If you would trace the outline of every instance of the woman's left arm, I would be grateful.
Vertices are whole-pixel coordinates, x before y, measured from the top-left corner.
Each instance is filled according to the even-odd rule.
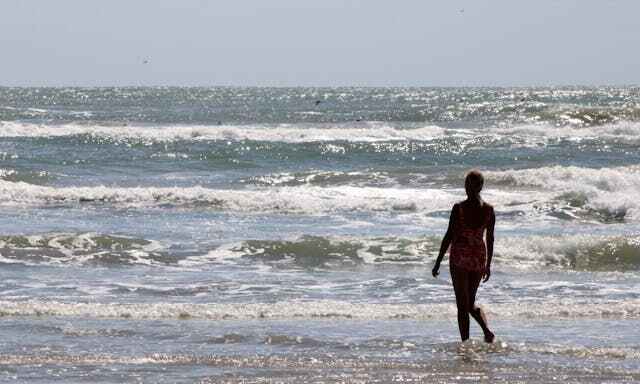
[[[489,280],[491,273],[491,264],[493,255],[494,241],[495,216],[493,207],[491,207],[489,222],[487,226],[486,234],[487,256],[487,262],[483,281],[485,282]]]

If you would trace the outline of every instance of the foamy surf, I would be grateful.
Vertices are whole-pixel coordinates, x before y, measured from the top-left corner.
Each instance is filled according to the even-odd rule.
[[[26,235],[0,236],[0,263],[19,263],[27,265],[47,265],[51,266],[82,265],[120,266],[133,264],[150,266],[157,265],[166,265],[172,261],[171,257],[167,255],[166,249],[157,241],[140,239],[121,236],[106,235],[88,232],[86,233],[54,233]]]
[[[440,190],[378,188],[374,187],[362,188],[347,186],[325,188],[312,186],[288,187],[246,190],[220,189],[213,189],[201,187],[177,187],[173,188],[143,187],[133,187],[129,188],[101,186],[93,187],[56,187],[40,186],[19,182],[0,181],[0,198],[3,205],[20,204],[30,205],[45,204],[85,203],[151,206],[164,204],[189,205],[247,212],[254,211],[275,211],[313,213],[344,211],[402,211],[435,210],[448,208],[457,196],[450,191]]]
[[[171,244],[155,240],[87,232],[88,233],[53,233],[25,235],[0,236],[0,263],[20,263],[28,265],[65,266],[96,265],[118,267],[129,265],[142,265],[157,268],[185,267],[206,270],[220,264],[257,266],[261,264],[276,266],[280,269],[297,268],[336,270],[346,267],[362,265],[377,266],[403,266],[409,268],[427,268],[435,260],[441,240],[440,236],[400,237],[311,236],[307,235],[291,238],[246,240],[215,245],[208,249],[192,249],[185,255],[171,249]],[[566,270],[611,272],[640,271],[640,237],[633,235],[604,235],[568,234],[561,236],[538,235],[522,236],[501,236],[496,239],[494,259],[499,268],[514,271]]]
[[[379,123],[363,123],[350,125],[338,124],[328,124],[323,127],[285,124],[276,126],[262,126],[222,125],[208,126],[204,125],[140,126],[111,126],[68,124],[57,125],[9,122],[0,122],[0,137],[17,137],[38,138],[76,136],[88,136],[109,138],[115,140],[167,141],[182,140],[200,141],[205,140],[238,141],[248,140],[255,141],[296,143],[330,141],[378,142],[383,141],[414,140],[431,140],[444,135],[445,129],[437,126],[427,126],[409,129],[401,129]]]
[[[498,127],[457,128],[434,125],[400,127],[380,122],[369,122],[305,124],[253,125],[134,125],[96,125],[72,123],[63,123],[58,125],[5,121],[0,121],[0,137],[9,138],[49,138],[79,136],[109,139],[115,141],[163,142],[180,140],[189,141],[247,141],[295,143],[324,142],[359,142],[368,143],[402,141],[429,141],[446,138],[475,139],[482,137],[511,141],[514,137],[518,139],[514,144],[521,143],[531,145],[564,139],[571,141],[580,140],[622,140],[628,143],[637,143],[640,132],[640,123],[632,121],[623,121],[609,124],[593,126],[561,126],[542,123],[536,124],[520,124]]]
[[[16,301],[1,300],[0,305],[0,315],[5,317],[24,316],[55,316],[87,318],[155,319],[197,319],[220,320],[281,319],[338,319],[389,320],[398,319],[429,320],[453,318],[457,313],[454,304],[380,304],[358,303],[328,300],[310,301],[292,301],[268,303],[242,303],[236,304],[214,303],[207,304],[153,303],[130,304],[122,303],[65,303],[52,300],[42,301],[38,300]],[[619,319],[640,318],[640,299],[630,299],[623,302],[607,300],[590,300],[585,303],[569,300],[551,300],[540,303],[533,302],[526,305],[515,303],[505,304],[497,303],[487,306],[486,313],[501,319],[551,319],[604,318]]]
[[[412,370],[431,369],[429,364],[393,362],[347,358],[336,361],[327,356],[317,356],[313,358],[272,356],[238,356],[218,354],[214,355],[205,355],[178,353],[174,354],[156,353],[143,356],[121,356],[105,354],[95,354],[75,355],[50,353],[39,355],[0,355],[0,364],[25,365],[47,364],[78,365],[142,365],[146,364],[169,365],[203,365],[219,367],[231,367],[251,369],[270,367],[271,368],[323,369],[330,363],[333,368],[370,369],[379,364],[380,368],[391,369],[411,368]],[[464,344],[431,344],[426,346],[420,345],[416,348],[428,347],[436,352],[450,353],[453,346],[456,354],[468,356],[473,353],[478,358],[485,354],[515,355],[520,354],[540,354],[593,359],[602,358],[634,360],[640,359],[640,352],[632,348],[591,348],[583,346],[566,346],[522,343],[512,344],[501,342],[490,345],[471,342]],[[410,350],[417,347],[409,342],[396,341],[400,348],[388,348]],[[341,345],[345,349],[365,349],[365,346],[344,344]],[[292,337],[295,345],[296,338]]]
[[[636,196],[640,190],[640,168],[634,165],[632,166],[605,168],[591,168],[571,166],[555,166],[516,170],[494,171],[487,171],[486,176],[489,181],[501,186],[526,188],[535,187],[554,193],[558,199],[568,202],[570,206],[590,209],[595,212],[600,212],[610,217],[616,217],[631,220],[637,220],[640,216],[640,205]]]
[[[127,207],[189,207],[200,209],[206,208],[234,212],[259,212],[311,214],[361,212],[429,213],[448,212],[453,204],[461,199],[462,193],[459,189],[358,187],[349,185],[326,187],[307,185],[244,189],[216,189],[197,186],[191,187],[119,187],[103,186],[81,187],[52,187],[0,180],[0,206],[53,206],[70,207],[80,205]],[[637,179],[626,180],[625,185],[614,191],[594,181],[577,182],[565,177],[560,176],[551,180],[539,179],[537,189],[515,190],[489,190],[484,196],[500,211],[512,212],[519,211],[534,219],[538,216],[547,216],[563,220],[636,221],[639,207],[635,198]],[[540,171],[525,170],[521,171],[489,172],[488,177],[511,179]],[[608,171],[584,171],[596,173]],[[552,187],[542,191],[542,187]],[[614,177],[609,182],[616,182]]]
[[[281,266],[283,262],[288,262],[291,266],[335,268],[345,264],[428,266],[434,261],[440,246],[440,237],[405,238],[393,237],[367,238],[303,236],[299,238],[288,240],[252,240],[222,245],[204,255],[191,256],[179,261],[180,265],[190,266],[210,263],[228,263],[242,259],[265,263],[274,262]],[[640,270],[640,238],[636,236],[588,235],[577,234],[560,236],[503,236],[496,239],[494,251],[496,264],[503,268],[514,270],[570,269],[592,271],[633,271]]]

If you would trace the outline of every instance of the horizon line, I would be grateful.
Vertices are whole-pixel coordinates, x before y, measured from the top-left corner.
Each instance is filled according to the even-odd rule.
[[[372,89],[379,88],[403,88],[424,89],[428,88],[439,89],[485,88],[501,89],[508,88],[514,89],[549,88],[592,88],[615,87],[629,88],[640,87],[640,83],[608,83],[594,84],[566,83],[564,84],[542,84],[520,85],[355,85],[258,85],[207,85],[203,84],[199,85],[157,84],[135,84],[113,85],[63,85],[59,84],[55,85],[10,85],[0,84],[0,88],[84,88],[89,89],[112,88],[221,88],[277,88],[275,89],[300,88],[334,89],[339,88],[368,88]]]

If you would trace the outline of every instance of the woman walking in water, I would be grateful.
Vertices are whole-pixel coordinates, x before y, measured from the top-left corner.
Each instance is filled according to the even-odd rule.
[[[450,245],[450,271],[456,299],[459,329],[462,342],[469,338],[470,316],[476,320],[484,332],[484,340],[489,343],[493,342],[495,336],[488,327],[486,317],[481,308],[475,306],[476,293],[482,279],[485,283],[490,278],[491,272],[490,268],[493,252],[495,217],[494,211],[492,206],[482,201],[480,194],[483,187],[484,179],[479,171],[473,170],[466,175],[465,184],[467,199],[453,206],[447,231],[442,241],[438,257],[432,271],[434,277],[438,276],[441,262]],[[486,246],[483,239],[486,230]]]

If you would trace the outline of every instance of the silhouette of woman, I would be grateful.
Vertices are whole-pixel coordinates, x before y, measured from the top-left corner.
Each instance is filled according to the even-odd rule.
[[[481,280],[488,281],[491,274],[491,263],[493,252],[495,217],[493,207],[482,200],[480,196],[484,181],[482,174],[476,170],[472,170],[465,176],[465,189],[468,198],[464,201],[453,205],[447,231],[442,241],[438,257],[432,271],[432,276],[437,277],[439,273],[440,263],[450,245],[450,271],[456,299],[459,329],[462,342],[469,338],[470,316],[476,320],[484,332],[485,342],[492,343],[495,337],[488,327],[486,317],[481,308],[475,306],[476,293]],[[486,230],[486,247],[483,237]]]

